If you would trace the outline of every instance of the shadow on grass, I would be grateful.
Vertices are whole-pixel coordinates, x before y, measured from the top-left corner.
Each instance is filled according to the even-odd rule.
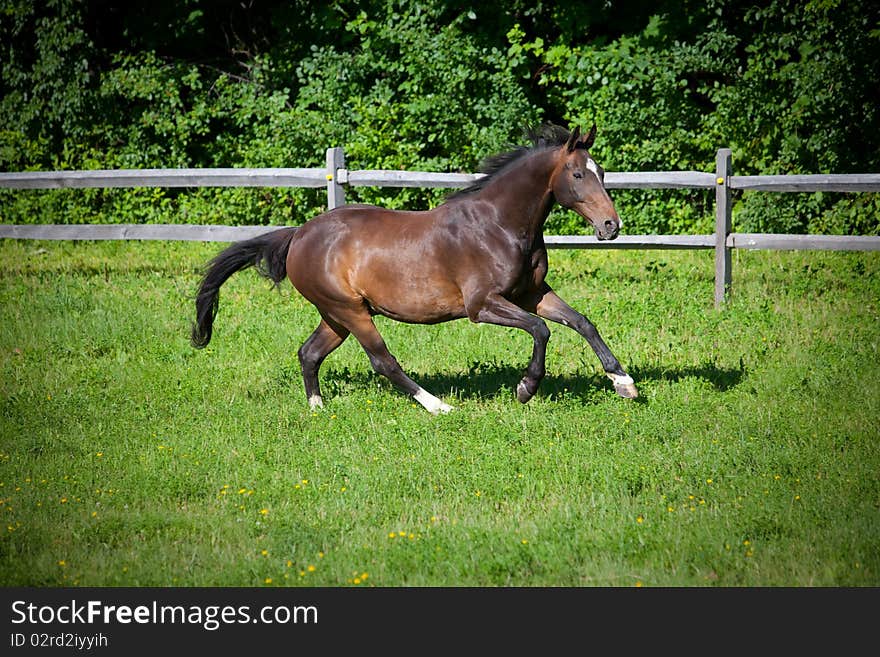
[[[512,396],[515,386],[520,380],[524,368],[492,363],[471,364],[467,372],[459,373],[412,373],[411,375],[421,386],[435,394],[442,395],[451,394],[464,399]],[[741,383],[745,375],[744,367],[734,369],[719,367],[712,362],[697,366],[688,366],[676,368],[650,367],[633,367],[629,371],[637,386],[649,381],[661,381],[676,382],[692,378],[700,379],[711,384],[716,391],[724,392],[735,387]],[[554,375],[548,372],[535,397],[558,398],[571,395],[578,396],[589,396],[601,390],[614,391],[611,382],[604,374],[596,372],[584,375]],[[330,395],[345,394],[345,388],[376,386],[377,380],[392,386],[373,372],[328,368],[321,375],[322,385]],[[646,404],[646,398],[640,397],[634,401]]]

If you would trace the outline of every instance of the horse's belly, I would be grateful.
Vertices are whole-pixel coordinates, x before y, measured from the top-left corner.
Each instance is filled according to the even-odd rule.
[[[466,316],[460,291],[446,279],[407,275],[402,271],[395,275],[374,277],[366,284],[356,286],[371,312],[409,323],[438,323]]]
[[[365,299],[371,314],[388,317],[397,321],[416,324],[431,324],[440,323],[467,316],[462,306],[454,307],[444,303],[434,304],[426,303],[422,301],[417,304],[398,301],[384,304],[375,302]]]

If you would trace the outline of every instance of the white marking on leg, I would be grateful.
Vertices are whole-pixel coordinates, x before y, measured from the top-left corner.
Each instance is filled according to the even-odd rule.
[[[323,404],[322,397],[316,394],[311,396],[308,401],[311,409],[323,408]]]
[[[418,388],[420,389],[413,395],[415,400],[419,402],[423,407],[431,413],[436,415],[440,412],[447,413],[454,409],[453,408],[422,388]]]
[[[606,372],[607,375],[611,380],[615,386],[630,385],[634,384],[634,380],[628,375],[620,375]]]

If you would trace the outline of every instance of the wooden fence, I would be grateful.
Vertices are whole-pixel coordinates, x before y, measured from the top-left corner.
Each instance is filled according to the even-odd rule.
[[[593,236],[546,235],[547,248],[662,249],[715,249],[715,305],[721,307],[731,286],[731,249],[820,250],[880,250],[880,236],[866,236],[731,233],[731,191],[736,189],[781,192],[880,192],[880,174],[787,175],[783,176],[736,176],[731,174],[731,153],[728,148],[717,151],[715,172],[684,171],[668,172],[606,172],[605,183],[607,189],[715,189],[716,220],[714,233],[706,235],[623,235],[612,241],[599,241]],[[325,168],[148,169],[132,170],[54,171],[0,173],[0,188],[29,189],[149,187],[289,187],[326,188],[328,209],[344,205],[346,186],[462,188],[477,180],[482,174],[346,169],[343,148],[327,149]],[[155,240],[232,241],[248,239],[278,226],[219,226],[140,224],[64,225],[20,225],[0,224],[0,238],[66,240]]]

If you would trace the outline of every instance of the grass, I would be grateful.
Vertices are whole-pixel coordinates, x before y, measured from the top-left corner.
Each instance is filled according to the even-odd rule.
[[[236,275],[224,286],[213,342],[202,352],[188,346],[191,299],[201,266],[221,245],[166,243],[66,243],[0,241],[0,580],[3,586],[877,586],[880,582],[880,391],[876,376],[880,338],[880,257],[877,253],[734,252],[734,294],[723,313],[712,309],[712,253],[667,251],[551,251],[551,284],[592,319],[641,389],[640,401],[617,398],[586,343],[566,327],[552,326],[547,379],[529,405],[516,403],[512,392],[532,348],[526,333],[462,321],[427,327],[377,321],[393,353],[416,381],[457,408],[449,416],[433,417],[371,373],[366,357],[352,339],[331,355],[321,369],[325,409],[312,413],[305,401],[295,351],[317,323],[317,313],[286,285],[278,293],[252,271]]]

